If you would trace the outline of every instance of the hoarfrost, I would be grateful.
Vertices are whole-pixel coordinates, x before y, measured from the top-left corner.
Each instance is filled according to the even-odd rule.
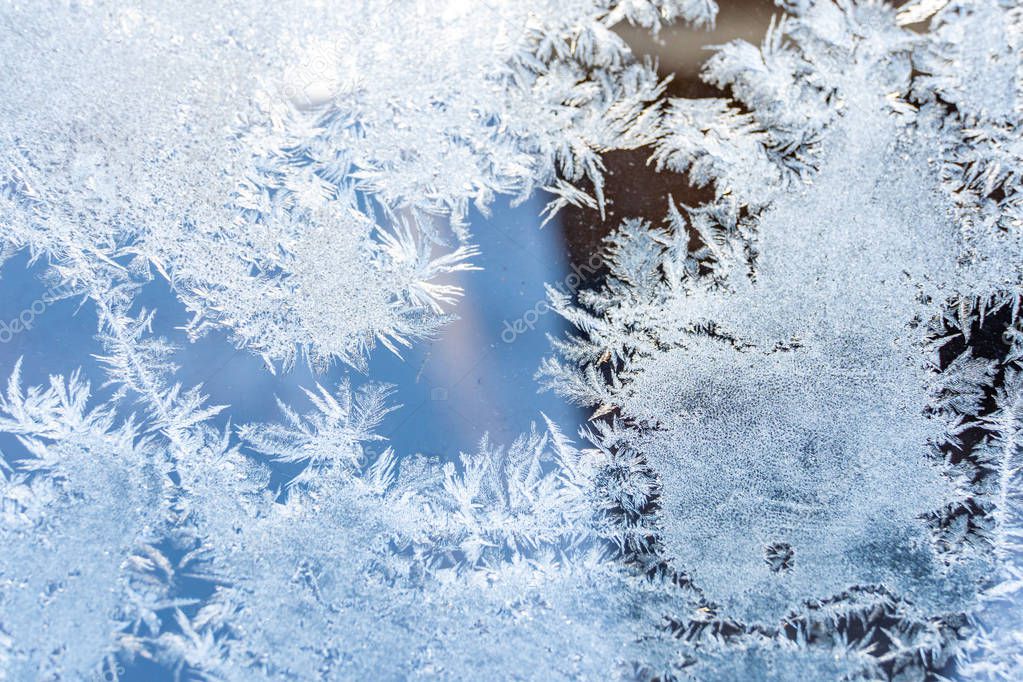
[[[1019,219],[1014,175],[991,158],[1014,153],[1019,115],[1018,8],[952,2],[940,12],[933,32],[920,37],[899,29],[895,12],[878,4],[808,3],[772,29],[761,51],[741,42],[725,46],[707,65],[706,79],[730,87],[749,113],[740,113],[725,100],[671,100],[657,154],[661,164],[715,188],[715,201],[695,208],[670,205],[665,229],[629,221],[607,242],[612,272],[605,289],[580,295],[581,308],[557,294],[553,301],[585,335],[559,343],[562,357],[544,363],[547,383],[602,415],[614,412],[615,428],[600,428],[593,437],[605,447],[636,451],[654,475],[658,543],[649,551],[691,582],[720,621],[777,630],[863,592],[884,595],[890,619],[920,635],[943,618],[947,629],[983,595],[989,548],[1009,552],[1013,540],[962,527],[971,504],[987,508],[973,522],[1011,529],[1016,502],[974,482],[1000,473],[1005,486],[1016,475],[1015,453],[989,459],[959,439],[968,429],[992,430],[984,403],[997,373],[1012,382],[1018,357]],[[860,638],[892,650],[881,658],[889,675],[942,665],[953,645],[937,634],[926,644],[866,633]],[[942,360],[942,349],[999,310],[1011,309],[1006,350],[996,359],[973,358],[968,347],[954,361]],[[989,651],[997,663],[976,666],[1009,677],[1016,646],[983,642],[983,629],[968,646]],[[979,48],[968,39],[977,22],[990,22],[998,39]],[[986,583],[993,594],[1015,593],[1015,557],[1003,582]],[[980,73],[959,70],[949,40]],[[855,617],[871,624],[871,605]]]
[[[720,98],[664,100],[665,82],[611,30],[616,24],[712,26],[718,9],[710,0],[346,3],[295,2],[264,7],[64,2],[0,8],[0,216],[0,259],[20,250],[47,262],[52,283],[95,309],[109,399],[90,407],[90,387],[76,374],[25,390],[16,364],[0,406],[3,458],[0,572],[0,673],[10,679],[110,677],[140,659],[174,675],[210,680],[503,677],[572,679],[920,679],[956,667],[972,679],[1012,679],[1020,667],[1020,465],[1023,223],[1023,11],[1010,1],[788,2],[760,48],[740,41],[718,47],[703,71]],[[177,379],[171,340],[152,334],[154,312],[139,305],[139,293],[160,277],[191,315],[188,337],[222,329],[276,370],[303,357],[318,370],[339,361],[361,370],[377,342],[393,350],[440,331],[460,294],[450,275],[474,267],[469,206],[485,212],[498,196],[550,195],[549,214],[571,205],[604,212],[603,152],[647,147],[658,170],[678,173],[714,198],[694,207],[667,198],[663,226],[629,218],[607,239],[607,281],[573,299],[551,290],[553,305],[581,331],[542,366],[543,382],[595,411],[580,448],[550,421],[503,448],[484,438],[475,452],[445,462],[386,448],[379,426],[392,407],[386,386],[307,390],[308,412],[280,400],[280,423],[214,423],[231,412]]]

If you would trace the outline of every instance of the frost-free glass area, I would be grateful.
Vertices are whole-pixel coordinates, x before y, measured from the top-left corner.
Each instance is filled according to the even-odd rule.
[[[0,516],[0,679],[285,680],[409,679],[848,680],[1016,680],[1020,666],[1020,462],[1023,248],[1023,9],[1015,0],[801,1],[628,0],[233,2],[214,6],[95,0],[0,7]]]

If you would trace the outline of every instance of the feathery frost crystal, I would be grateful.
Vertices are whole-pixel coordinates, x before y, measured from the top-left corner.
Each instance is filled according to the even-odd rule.
[[[626,22],[653,32],[680,21],[698,41],[719,12],[712,0],[318,1],[191,3],[0,2],[0,263],[21,252],[44,265],[49,288],[96,318],[98,391],[64,358],[9,360],[0,424],[0,679],[473,679],[858,680],[1017,679],[1023,666],[1023,320],[1023,7],[1015,0],[785,0],[759,47],[739,40],[714,48],[701,73],[718,98],[670,98],[652,60],[639,57],[613,29]],[[366,373],[371,356],[443,334],[464,292],[452,279],[482,255],[472,241],[498,197],[546,196],[548,222],[565,209],[608,220],[604,153],[645,148],[655,169],[704,191],[698,206],[660,196],[661,224],[627,216],[603,243],[606,278],[572,297],[550,289],[551,304],[577,329],[540,365],[539,383],[594,411],[575,439],[549,420],[507,445],[481,434],[477,450],[439,459],[387,447],[381,425],[395,406],[391,388],[368,379],[306,389],[302,406],[278,400],[278,421],[240,424],[230,405],[213,405],[200,386],[184,386],[175,349],[206,334],[257,355],[271,372],[346,366]],[[164,333],[146,295],[168,290],[189,318],[179,339]],[[21,373],[54,372],[47,386],[26,387]]]

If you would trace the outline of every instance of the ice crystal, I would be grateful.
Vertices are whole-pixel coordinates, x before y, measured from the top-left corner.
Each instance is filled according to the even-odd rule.
[[[78,377],[52,377],[49,388],[22,390],[17,366],[0,401],[0,430],[17,436],[23,451],[4,453],[10,465],[2,475],[3,516],[0,520],[0,603],[3,609],[0,657],[7,680],[100,677],[116,669],[114,654],[141,650],[144,638],[160,631],[158,611],[171,605],[167,583],[173,569],[156,545],[167,530],[167,458],[130,423],[116,425],[111,409],[88,408],[89,386]]]
[[[551,208],[570,202],[599,203],[602,180],[600,151],[649,143],[657,121],[651,104],[662,91],[651,64],[638,61],[609,27],[624,19],[655,28],[664,20],[713,21],[712,2],[501,2],[474,9],[464,2],[429,3],[349,2],[342,11],[298,0],[269,8],[240,2],[224,15],[205,5],[168,7],[154,2],[131,8],[104,2],[4,9],[3,141],[0,182],[8,226],[3,238],[13,249],[28,247],[63,266],[62,278],[87,291],[157,272],[168,280],[194,317],[188,330],[194,337],[212,325],[230,330],[238,343],[287,366],[300,351],[320,368],[336,358],[359,366],[377,339],[392,348],[436,331],[459,288],[435,280],[466,265],[471,246],[442,246],[447,231],[434,224],[446,217],[461,237],[469,200],[485,211],[498,193],[526,196],[543,186],[558,195]],[[585,176],[596,190],[595,198],[572,186]]]
[[[305,417],[284,406],[287,426],[249,425],[240,431],[247,450],[283,461],[308,463],[280,500],[267,493],[268,470],[236,449],[205,449],[190,459],[181,479],[190,516],[209,551],[206,569],[223,585],[181,632],[164,636],[166,649],[205,674],[224,679],[251,679],[255,670],[268,679],[401,678],[420,675],[457,679],[469,677],[482,668],[520,672],[537,665],[549,678],[597,678],[614,669],[648,624],[629,578],[606,559],[605,542],[590,521],[598,513],[589,494],[590,471],[599,463],[574,447],[556,430],[521,438],[505,450],[482,443],[479,453],[443,465],[418,457],[398,465],[390,449],[371,457],[372,425],[383,409],[383,388],[368,388],[353,397],[343,385],[336,396],[322,389],[307,394],[317,409]],[[296,632],[318,633],[315,638],[295,637]]]
[[[877,4],[808,3],[773,28],[760,51],[744,43],[727,44],[708,64],[705,77],[729,87],[748,113],[723,100],[671,100],[656,158],[699,185],[713,183],[717,199],[697,208],[670,206],[665,229],[627,221],[607,245],[613,273],[605,289],[581,296],[582,309],[560,295],[554,301],[586,336],[559,343],[563,358],[544,365],[547,380],[567,395],[621,421],[622,427],[597,433],[598,442],[640,453],[656,477],[659,556],[693,584],[721,620],[775,629],[858,592],[884,594],[904,628],[971,611],[984,588],[988,546],[1010,553],[1015,541],[963,528],[971,503],[987,507],[975,520],[1013,534],[1015,501],[974,482],[1002,469],[1003,492],[1016,474],[1015,454],[981,455],[959,439],[971,428],[1016,434],[1008,392],[999,399],[999,419],[982,406],[997,371],[1013,383],[1019,351],[1015,339],[997,359],[975,358],[968,346],[952,361],[943,361],[939,351],[1001,307],[1011,308],[1009,334],[1016,334],[1021,258],[1015,177],[993,158],[1013,154],[1020,111],[1017,9],[978,3],[949,3],[923,38],[899,28],[895,12]],[[915,651],[941,665],[949,645],[938,635],[924,643],[895,642],[887,671],[910,671]],[[1013,646],[975,643],[999,661],[977,667],[1010,676]],[[978,50],[962,37],[974,22],[998,24],[997,39]],[[990,588],[994,594],[1015,593],[1015,558],[1008,558],[1005,581]],[[980,74],[951,67],[958,49]]]
[[[711,0],[589,0],[233,3],[217,7],[95,1],[0,6],[0,217],[0,261],[21,250],[45,262],[52,292],[84,300],[97,318],[97,362],[107,381],[96,398],[78,372],[26,390],[16,363],[0,406],[0,678],[96,679],[160,673],[194,679],[681,679],[704,680],[920,679],[953,671],[974,679],[1013,679],[1022,665],[1020,594],[1023,240],[1023,10],[1010,0],[914,0],[897,8],[872,0],[786,1],[760,47],[739,41],[716,47],[702,74],[719,98],[664,98],[666,82],[611,29],[625,21],[657,33],[668,22],[711,28],[718,10]],[[393,409],[390,388],[368,380],[306,390],[306,408],[278,399],[279,421],[242,424],[178,374],[173,340],[157,333],[144,293],[166,284],[188,315],[187,337],[222,331],[277,372],[302,358],[319,371],[338,361],[364,371],[376,343],[394,350],[441,331],[461,291],[451,275],[474,267],[470,207],[485,214],[498,196],[547,195],[549,216],[571,204],[605,217],[605,152],[647,147],[654,167],[704,191],[699,206],[664,197],[664,224],[627,218],[606,241],[606,280],[575,298],[551,289],[552,304],[579,329],[540,370],[544,382],[594,411],[580,446],[549,421],[505,446],[482,438],[476,451],[440,459],[387,448],[381,425]]]

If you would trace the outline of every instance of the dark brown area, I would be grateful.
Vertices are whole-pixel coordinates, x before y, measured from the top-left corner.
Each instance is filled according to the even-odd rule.
[[[603,239],[628,218],[641,218],[659,226],[667,213],[667,197],[692,207],[714,198],[712,189],[691,187],[684,176],[670,171],[658,172],[649,160],[654,151],[649,147],[630,150],[616,150],[604,154],[606,199],[604,217],[598,210],[568,206],[560,215],[570,259],[575,263],[584,263],[598,250]],[[699,75],[703,62],[713,53],[703,47],[741,39],[759,45],[777,9],[770,0],[737,0],[733,2],[722,2],[715,28],[711,32],[678,25],[664,27],[656,37],[644,29],[627,25],[616,27],[615,31],[629,43],[638,57],[651,57],[658,65],[658,74],[663,79],[670,79],[665,96],[692,98],[721,97],[728,94],[700,80]],[[584,182],[583,190],[592,191]]]

